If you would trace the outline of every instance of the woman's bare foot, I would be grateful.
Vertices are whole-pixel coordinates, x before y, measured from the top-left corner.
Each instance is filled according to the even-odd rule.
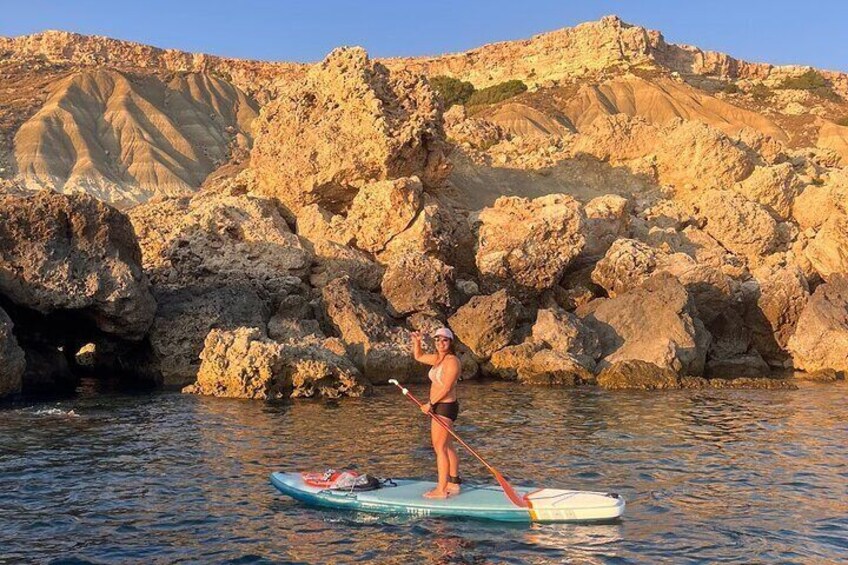
[[[448,491],[436,488],[423,494],[423,497],[430,499],[445,499],[449,497],[452,493]]]
[[[461,490],[461,488],[459,484],[448,484],[446,488],[447,492],[448,492],[449,496],[455,496],[459,494]]]

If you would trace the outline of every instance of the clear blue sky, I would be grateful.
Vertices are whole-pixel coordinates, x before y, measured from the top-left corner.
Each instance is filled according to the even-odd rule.
[[[11,36],[52,29],[103,35],[183,50],[262,60],[311,61],[320,59],[336,45],[362,45],[374,56],[406,56],[461,51],[490,42],[522,38],[616,13],[627,22],[662,31],[669,42],[694,44],[701,48],[722,51],[747,60],[786,64],[804,64],[848,72],[848,3],[831,0],[786,1],[726,0],[693,2],[685,0],[487,0],[347,1],[227,0],[108,0],[0,0],[0,35]]]

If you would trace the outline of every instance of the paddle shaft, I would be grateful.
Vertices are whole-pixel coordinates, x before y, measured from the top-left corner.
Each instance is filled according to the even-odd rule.
[[[476,458],[491,472],[504,491],[508,499],[519,507],[528,507],[528,503],[518,494],[499,471],[486,462],[484,458],[480,455],[457,435],[454,431],[435,414],[431,411],[427,412],[428,417],[429,416],[447,431],[453,438]],[[422,403],[404,387],[397,382],[393,380],[391,382],[399,388],[403,394],[416,404],[420,408],[424,407]]]

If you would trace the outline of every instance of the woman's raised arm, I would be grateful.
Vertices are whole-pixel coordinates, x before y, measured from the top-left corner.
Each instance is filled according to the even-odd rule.
[[[420,332],[411,332],[411,342],[412,354],[415,360],[424,364],[433,365],[438,362],[438,356],[434,354],[424,354],[421,344],[421,336]]]

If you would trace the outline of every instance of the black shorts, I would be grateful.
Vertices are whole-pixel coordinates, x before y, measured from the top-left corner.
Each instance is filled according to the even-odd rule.
[[[453,421],[457,419],[459,411],[459,405],[458,401],[452,401],[450,402],[439,402],[431,406],[431,409],[434,414],[448,418]]]

